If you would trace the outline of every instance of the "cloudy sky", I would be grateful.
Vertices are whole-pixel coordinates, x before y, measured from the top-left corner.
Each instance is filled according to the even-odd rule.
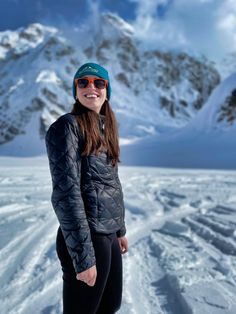
[[[95,11],[104,12],[109,11],[118,14],[124,19],[135,26],[136,36],[144,41],[145,46],[192,50],[208,55],[212,58],[220,58],[229,52],[236,50],[236,0],[122,0],[118,1],[108,0],[87,1],[83,0],[37,0],[33,1],[29,0],[6,0],[0,2],[0,31],[8,29],[14,29],[32,22],[40,22],[58,26],[59,25],[65,23],[78,26],[89,22]]]

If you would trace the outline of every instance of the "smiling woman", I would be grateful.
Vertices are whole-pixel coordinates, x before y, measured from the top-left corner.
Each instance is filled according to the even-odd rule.
[[[111,94],[111,88],[109,76],[106,69],[95,63],[86,63],[80,67],[74,76],[72,88],[75,101],[72,112],[64,115],[51,125],[46,135],[46,144],[53,185],[52,204],[59,222],[56,245],[58,257],[61,264],[63,275],[63,314],[95,314],[114,313],[120,309],[122,297],[122,279],[123,275],[121,254],[127,253],[128,247],[128,242],[125,236],[126,232],[125,221],[125,212],[122,188],[118,175],[119,149],[117,124],[115,116],[109,102]]]

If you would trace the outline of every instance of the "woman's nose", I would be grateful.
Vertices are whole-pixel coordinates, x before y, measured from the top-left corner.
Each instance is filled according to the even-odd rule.
[[[90,81],[87,86],[88,87],[95,89],[96,88],[94,84],[95,83]]]

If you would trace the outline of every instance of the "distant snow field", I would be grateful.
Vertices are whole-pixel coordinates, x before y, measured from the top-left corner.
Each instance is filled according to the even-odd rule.
[[[123,256],[124,272],[124,282],[122,306],[119,314],[207,314],[236,313],[236,175],[236,171],[190,170],[120,166],[120,176],[125,198],[127,234],[129,242],[129,252]],[[51,190],[51,180],[46,157],[29,158],[12,158],[0,157],[0,280],[1,284],[0,297],[0,314],[49,314],[62,313],[62,275],[55,249],[56,231],[59,224],[50,202]]]

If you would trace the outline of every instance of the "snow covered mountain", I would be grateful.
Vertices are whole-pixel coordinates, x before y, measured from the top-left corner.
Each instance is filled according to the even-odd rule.
[[[133,145],[127,146],[123,148],[123,160],[125,164],[145,165],[174,167],[203,168],[211,168],[236,169],[236,74],[233,74],[220,84],[215,89],[204,106],[192,120],[184,127],[170,134],[164,135],[160,138],[151,137],[147,140],[143,140],[138,142]]]
[[[228,77],[232,74],[236,72],[236,52],[232,52],[226,55],[225,55],[223,59],[216,63],[215,64],[216,67],[221,76],[222,79],[224,79]]]
[[[216,88],[203,108],[189,124],[185,129],[190,129],[195,128],[202,132],[204,131],[211,132],[217,130],[223,133],[231,133],[236,134],[236,94],[236,72],[226,79],[218,86]]]
[[[100,27],[96,39],[96,45],[89,45],[86,49],[88,58],[96,58],[101,64],[108,64],[111,71],[116,82],[114,85],[115,102],[118,107],[118,112],[122,119],[126,119],[127,115],[132,114],[132,118],[142,124],[147,121],[149,125],[152,125],[155,133],[163,127],[168,127],[172,126],[177,127],[182,126],[189,122],[206,101],[214,87],[219,83],[219,75],[210,62],[203,57],[195,58],[184,53],[157,51],[147,51],[135,39],[135,30],[121,19],[114,15],[108,14],[99,23]],[[131,109],[131,113],[127,113],[127,109]]]
[[[99,17],[90,28],[97,30],[93,37],[90,29],[80,30],[60,31],[54,28],[32,23],[26,28],[21,28],[15,31],[7,31],[0,33],[0,72],[1,76],[0,91],[0,123],[1,127],[0,140],[0,150],[2,155],[31,156],[45,153],[44,135],[49,125],[60,115],[71,110],[73,101],[71,89],[72,78],[79,65],[89,60],[96,61],[106,66],[111,74],[113,92],[111,102],[120,123],[121,144],[127,144],[152,135],[156,137],[161,134],[165,134],[184,126],[192,120],[207,100],[213,89],[220,82],[220,77],[212,63],[202,57],[196,58],[185,53],[158,51],[145,51],[135,37],[135,30],[119,17],[113,14],[107,14]]]
[[[40,153],[44,148],[42,141],[46,130],[48,126],[55,118],[67,110],[66,104],[70,103],[71,100],[69,94],[71,88],[68,82],[74,67],[80,65],[75,57],[73,48],[67,44],[65,39],[59,36],[57,29],[46,27],[38,24],[34,24],[25,29],[22,28],[13,32],[8,31],[1,34],[0,40],[1,44],[1,59],[0,63],[1,75],[4,78],[1,82],[1,131],[0,142],[8,144],[5,151],[21,155],[20,149],[30,151],[34,154]],[[77,52],[77,57],[79,60],[79,55]]]

